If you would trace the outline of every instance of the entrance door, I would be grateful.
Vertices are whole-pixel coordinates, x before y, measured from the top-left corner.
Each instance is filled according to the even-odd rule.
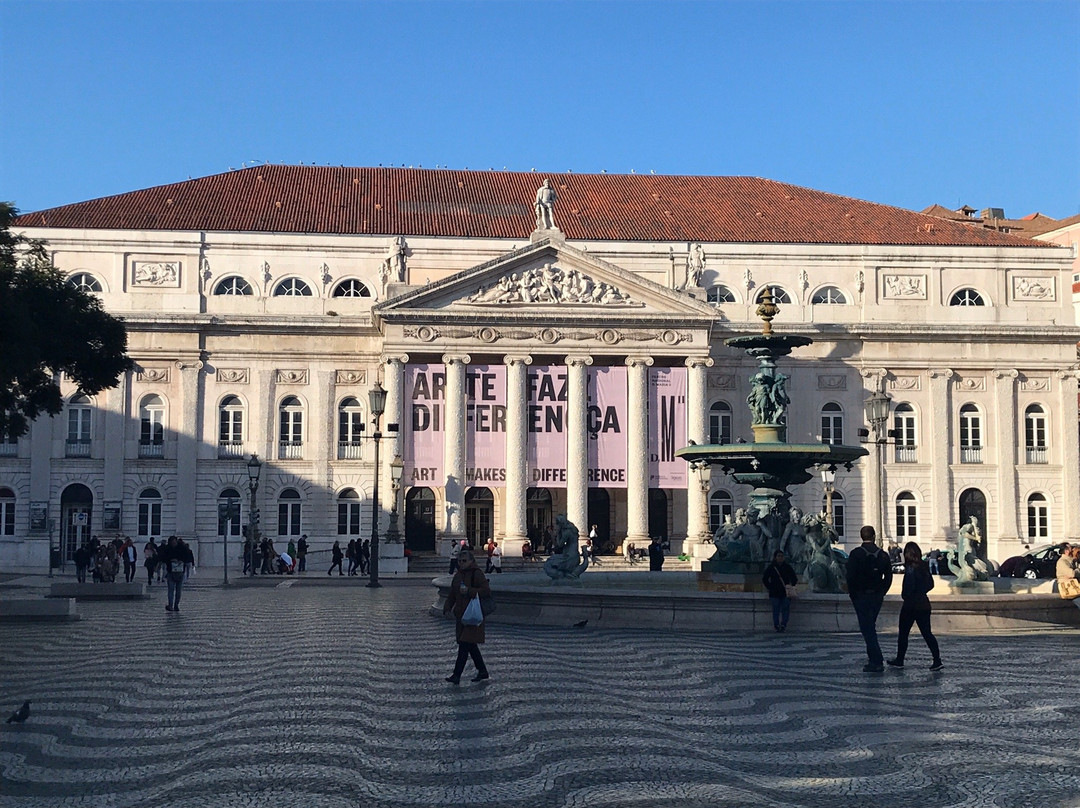
[[[472,547],[483,547],[489,539],[493,538],[493,519],[494,505],[492,492],[486,487],[469,488],[465,496],[466,522],[466,537]]]
[[[582,542],[588,537],[591,527],[595,524],[598,538],[595,549],[598,553],[609,553],[614,551],[614,545],[610,528],[610,497],[606,489],[588,488],[587,519],[588,523],[581,532]]]
[[[552,498],[550,493],[547,489],[539,488],[528,488],[526,497],[527,517],[527,535],[534,548],[542,547],[547,527],[553,524],[552,509]]]
[[[405,499],[405,542],[410,551],[419,552],[435,552],[435,498],[432,491],[425,487],[414,487],[409,490]]]
[[[61,557],[68,561],[72,561],[75,550],[86,540],[91,538],[93,501],[93,496],[89,488],[81,484],[73,484],[64,490],[61,496]]]
[[[976,517],[982,540],[975,549],[976,555],[983,560],[987,560],[987,524],[986,519],[987,509],[985,495],[978,489],[971,488],[963,490],[959,498],[959,526],[970,523],[972,516]]]
[[[669,540],[668,533],[668,501],[666,492],[661,489],[650,489],[648,501],[648,521],[650,538],[659,536],[662,540],[662,544],[667,545]]]

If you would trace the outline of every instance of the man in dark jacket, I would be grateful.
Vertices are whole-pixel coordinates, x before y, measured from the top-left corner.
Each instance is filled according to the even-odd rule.
[[[175,535],[169,537],[168,542],[164,547],[160,549],[158,558],[165,569],[168,589],[166,611],[179,611],[179,605],[185,574],[185,564],[193,564],[194,560],[192,551]]]
[[[648,549],[650,565],[650,571],[662,571],[662,569],[665,558],[660,537],[654,537]]]
[[[797,585],[798,579],[794,569],[786,562],[784,553],[778,549],[774,554],[770,565],[766,568],[762,581],[768,592],[772,604],[773,612],[774,629],[778,632],[784,632],[789,619],[791,598],[788,589]]]
[[[884,597],[892,583],[892,567],[889,555],[875,544],[876,530],[871,526],[865,526],[860,529],[861,545],[853,550],[848,559],[846,572],[848,592],[854,607],[865,643],[868,657],[868,664],[863,668],[863,672],[880,672],[884,670],[884,659],[876,634],[876,622]]]

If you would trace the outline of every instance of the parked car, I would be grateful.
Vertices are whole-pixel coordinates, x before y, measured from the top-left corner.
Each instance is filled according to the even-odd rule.
[[[1033,549],[1023,555],[1011,557],[1001,564],[999,574],[1003,577],[1021,577],[1030,579],[1051,578],[1055,577],[1055,567],[1066,543],[1057,544],[1045,545]]]

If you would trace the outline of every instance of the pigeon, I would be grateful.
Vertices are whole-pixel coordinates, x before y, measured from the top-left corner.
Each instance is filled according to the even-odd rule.
[[[22,723],[26,721],[30,714],[30,701],[24,701],[23,705],[17,710],[11,714],[6,723]]]
[[[573,627],[576,628],[583,628],[587,625],[588,621],[588,619],[586,619],[579,622],[575,623]]]

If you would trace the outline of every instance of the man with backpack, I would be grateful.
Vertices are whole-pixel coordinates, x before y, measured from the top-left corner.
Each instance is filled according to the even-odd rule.
[[[893,573],[889,555],[875,544],[876,532],[872,526],[865,526],[860,529],[861,545],[853,550],[848,558],[846,572],[848,591],[858,619],[859,627],[865,642],[869,663],[863,668],[863,672],[882,672],[884,668],[884,659],[877,637],[876,622],[884,597],[891,585]]]

